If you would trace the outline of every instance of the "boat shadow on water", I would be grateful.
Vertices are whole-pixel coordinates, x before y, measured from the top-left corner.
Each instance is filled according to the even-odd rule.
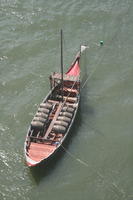
[[[74,138],[76,135],[77,131],[80,126],[82,122],[81,109],[80,105],[74,122],[72,127],[67,137],[62,146],[58,151],[47,163],[43,162],[39,165],[34,167],[29,168],[31,174],[33,179],[35,180],[36,184],[40,184],[38,183],[44,178],[50,175],[56,170],[61,161],[61,159],[63,159],[69,146],[72,142]],[[66,148],[66,152],[65,150]]]

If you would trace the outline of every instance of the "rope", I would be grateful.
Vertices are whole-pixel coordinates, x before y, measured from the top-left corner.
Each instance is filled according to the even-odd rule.
[[[85,81],[84,82],[82,86],[81,85],[81,90],[85,87],[87,83],[95,72],[98,66],[98,63],[99,65],[102,61],[105,55],[106,54],[104,54],[101,59],[96,65],[96,66],[91,74],[89,74],[89,75]],[[94,44],[99,47],[101,46],[98,44]]]
[[[79,158],[78,158],[73,154],[66,149],[63,145],[61,145],[62,147],[68,155],[76,161],[85,166],[85,167],[89,167],[89,165],[85,162]]]
[[[107,185],[111,186],[118,191],[122,198],[122,199],[124,198],[125,200],[126,194],[126,193],[123,189],[119,187],[115,181],[110,181],[104,177],[104,175],[100,173],[101,172],[95,170],[93,166],[93,168],[91,167],[90,166],[91,171],[97,175],[100,179],[104,181],[104,184],[109,184]],[[88,163],[78,158],[73,154],[66,149],[63,145],[61,145],[62,147],[69,156],[77,162],[81,164],[83,166],[87,168],[89,168],[89,167]],[[131,197],[132,197],[132,195],[128,195]]]

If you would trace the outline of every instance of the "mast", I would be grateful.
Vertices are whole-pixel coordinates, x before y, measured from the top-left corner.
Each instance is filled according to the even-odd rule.
[[[61,28],[61,89],[62,103],[63,101],[63,32]]]

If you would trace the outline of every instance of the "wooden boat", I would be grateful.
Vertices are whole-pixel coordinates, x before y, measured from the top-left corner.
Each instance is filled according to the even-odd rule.
[[[59,149],[66,138],[71,128],[73,123],[79,106],[80,96],[80,63],[79,63],[81,55],[81,50],[76,56],[73,62],[67,72],[63,75],[63,67],[60,73],[53,73],[50,77],[50,81],[51,89],[47,96],[45,97],[43,101],[39,106],[37,111],[30,125],[25,141],[24,150],[26,162],[29,167],[35,166],[43,162],[47,162]],[[62,57],[61,62],[62,64]]]

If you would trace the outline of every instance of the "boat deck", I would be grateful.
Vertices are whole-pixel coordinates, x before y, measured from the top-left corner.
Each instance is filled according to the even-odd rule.
[[[56,147],[55,145],[51,145],[38,143],[31,142],[30,147],[28,153],[30,158],[35,161],[39,161],[46,158],[52,153],[55,151]]]

